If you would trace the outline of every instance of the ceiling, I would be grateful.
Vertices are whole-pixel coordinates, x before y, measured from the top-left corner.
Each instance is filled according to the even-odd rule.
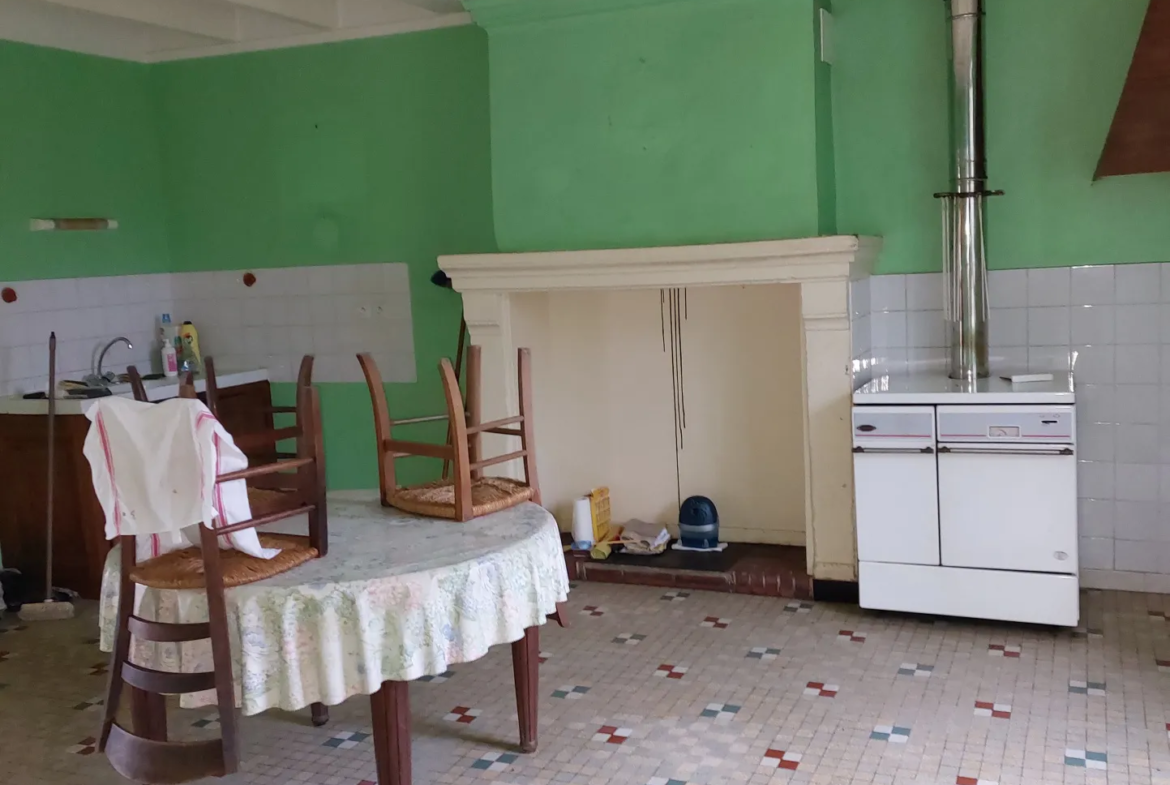
[[[458,0],[0,0],[0,38],[117,58],[145,62],[194,58],[375,36],[464,24],[470,21]]]

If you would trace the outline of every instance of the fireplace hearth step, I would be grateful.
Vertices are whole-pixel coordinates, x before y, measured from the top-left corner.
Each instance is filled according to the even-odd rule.
[[[684,589],[701,590],[801,599],[812,599],[813,579],[806,573],[806,555],[804,547],[759,544],[731,543],[724,551],[709,553],[670,550],[660,555],[652,556],[615,553],[603,561],[591,559],[586,552],[567,551],[565,555],[570,579],[579,580]]]

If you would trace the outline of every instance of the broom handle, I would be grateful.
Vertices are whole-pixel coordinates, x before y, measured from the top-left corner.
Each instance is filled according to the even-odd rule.
[[[46,519],[47,523],[46,564],[46,588],[45,597],[46,601],[52,601],[53,531],[55,432],[55,397],[56,375],[55,369],[56,339],[55,332],[51,332],[49,342],[48,418],[47,428],[48,432],[48,444],[47,449],[48,459]]]

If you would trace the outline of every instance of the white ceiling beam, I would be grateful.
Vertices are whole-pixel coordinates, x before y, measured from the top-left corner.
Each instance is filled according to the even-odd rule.
[[[233,4],[263,12],[274,16],[324,29],[337,29],[340,25],[340,13],[338,0],[227,0]]]
[[[334,42],[386,36],[472,24],[470,14],[458,13],[384,24],[372,24],[355,27],[342,27],[341,29],[277,38],[249,40],[224,44],[151,52],[143,58],[145,62],[160,62],[222,56],[234,54],[330,43]]]
[[[192,34],[227,42],[238,41],[240,37],[236,11],[231,7],[191,0],[43,0],[52,4],[110,17]]]

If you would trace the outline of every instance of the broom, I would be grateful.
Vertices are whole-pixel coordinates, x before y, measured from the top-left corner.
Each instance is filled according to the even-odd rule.
[[[46,559],[45,598],[44,602],[23,604],[18,616],[24,621],[68,619],[74,616],[74,607],[65,592],[55,595],[52,583],[53,549],[53,515],[55,460],[55,419],[56,381],[55,364],[56,342],[55,332],[51,332],[49,342],[48,421],[47,420],[48,442],[47,448],[48,462],[46,516],[47,539],[46,544]]]

